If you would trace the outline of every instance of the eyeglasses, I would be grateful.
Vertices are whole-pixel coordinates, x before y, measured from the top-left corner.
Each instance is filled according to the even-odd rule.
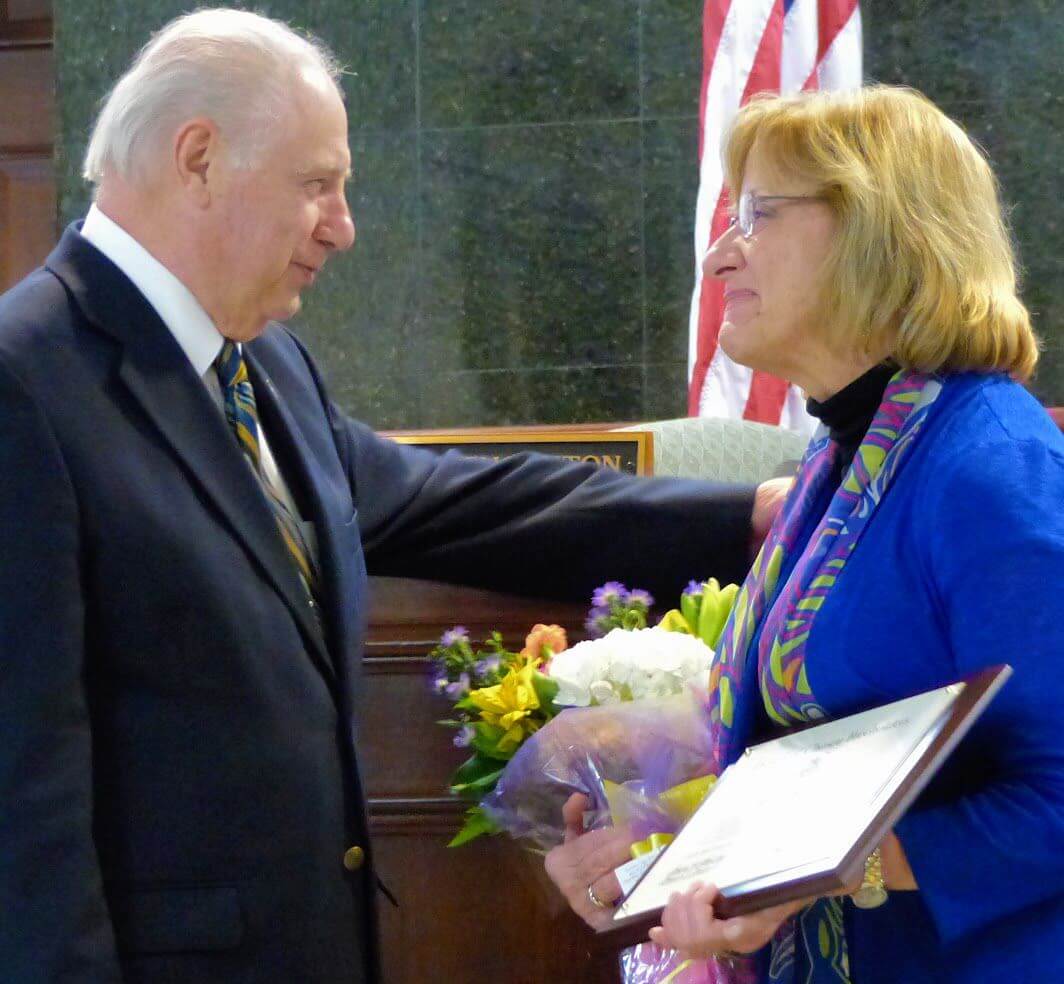
[[[762,217],[760,207],[762,203],[777,201],[824,201],[823,195],[773,195],[763,196],[753,192],[746,192],[740,197],[738,212],[732,216],[729,227],[736,226],[744,239],[749,239],[753,235],[755,222],[758,218]]]

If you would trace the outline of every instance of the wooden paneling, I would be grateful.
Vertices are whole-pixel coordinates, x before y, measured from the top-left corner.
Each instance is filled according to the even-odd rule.
[[[371,628],[367,641],[366,655],[371,660],[405,654],[424,656],[437,644],[441,632],[457,624],[465,626],[473,637],[482,637],[494,628],[500,631],[506,642],[522,646],[528,630],[537,622],[561,624],[572,630],[571,639],[578,638],[573,633],[581,632],[587,606],[548,600],[528,598],[438,582],[382,577],[371,578]]]
[[[0,115],[0,146],[9,151],[50,149],[53,141],[54,73],[53,53],[50,48],[9,48],[0,49],[0,89],[3,93],[4,110]]]
[[[0,0],[0,47],[12,45],[22,47],[29,46],[50,47],[53,33],[50,0],[7,0],[6,4]]]
[[[24,23],[28,21],[51,21],[52,8],[50,0],[6,0],[7,19],[14,23]]]
[[[443,631],[459,622],[478,640],[497,627],[510,647],[519,649],[529,628],[536,622],[556,622],[573,630],[571,642],[581,639],[585,606],[516,597],[425,581],[372,578],[371,613],[365,665],[366,692],[361,733],[361,758],[368,796],[374,848],[381,877],[400,902],[398,910],[382,902],[382,941],[386,983],[402,984],[432,980],[458,984],[504,981],[510,984],[551,984],[568,981],[613,984],[618,980],[616,952],[601,945],[564,904],[543,873],[542,858],[503,837],[486,838],[454,850],[445,846],[461,824],[464,805],[447,796],[448,777],[464,755],[451,745],[449,733],[434,723],[448,711],[447,701],[430,692],[428,654]]]
[[[53,152],[54,135],[55,73],[52,46],[51,3],[47,0],[9,0],[0,6],[0,124],[0,291],[9,288],[43,260],[58,238]]]
[[[439,781],[464,760],[461,751],[453,747],[451,734],[435,723],[449,709],[445,701],[429,692],[428,664],[424,658],[369,659],[366,664],[366,699],[362,717],[362,735],[371,736],[379,752],[362,756],[362,771],[368,795],[375,798],[436,798],[447,795]]]
[[[381,919],[385,984],[412,984],[433,981],[449,984],[563,984],[617,984],[616,953],[600,945],[592,933],[559,902],[543,876],[541,859],[498,837],[451,852],[420,831],[407,837],[393,835],[375,838],[377,863],[383,879],[400,900],[399,909],[383,903]]]
[[[52,159],[47,156],[13,157],[0,155],[0,291],[17,282],[44,259],[56,241],[56,199]]]

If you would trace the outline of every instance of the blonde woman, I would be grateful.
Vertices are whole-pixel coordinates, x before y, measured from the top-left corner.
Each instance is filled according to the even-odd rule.
[[[705,274],[725,281],[725,314],[719,342],[732,359],[800,384],[822,426],[803,459],[797,480],[751,572],[714,668],[713,769],[723,770],[753,741],[805,721],[841,716],[931,688],[995,663],[1010,662],[1015,674],[937,780],[881,845],[867,869],[875,908],[858,908],[847,896],[812,900],[729,920],[714,917],[715,887],[702,887],[671,900],[651,938],[659,944],[713,962],[717,979],[738,981],[890,983],[1064,981],[1064,625],[1058,600],[1064,579],[1064,437],[1020,383],[1034,370],[1038,348],[1016,289],[1015,265],[991,168],[963,131],[923,97],[909,90],[878,87],[848,94],[820,93],[756,101],[740,112],[724,151],[736,218],[705,259]],[[576,837],[553,858],[549,870],[586,873],[597,901],[610,902],[620,891]]]

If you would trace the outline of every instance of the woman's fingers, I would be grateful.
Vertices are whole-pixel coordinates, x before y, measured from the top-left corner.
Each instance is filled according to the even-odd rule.
[[[564,826],[564,843],[570,842],[584,833],[583,817],[589,803],[588,797],[580,793],[574,793],[567,800],[562,809],[562,814]]]
[[[548,853],[545,860],[546,871],[570,904],[571,908],[591,925],[598,927],[611,917],[612,907],[621,894],[620,886],[613,870],[630,859],[631,834],[626,828],[608,828],[574,836]],[[570,811],[575,814],[575,804]]]
[[[780,925],[791,915],[807,904],[810,900],[782,904],[753,913],[728,919],[720,919],[715,916],[713,906],[719,894],[716,888],[699,886],[684,893],[673,895],[662,914],[662,925],[651,930],[650,939],[659,945],[677,950],[687,958],[702,958],[729,953],[754,953],[769,942]]]
[[[604,905],[595,907],[612,909],[621,898],[622,892],[620,884],[615,874],[612,871],[590,882],[590,890],[587,894],[590,901],[594,904],[596,899]],[[590,897],[594,894],[594,900]]]
[[[662,925],[651,930],[650,937],[652,941],[666,948],[678,950],[686,956],[707,957],[726,948],[721,933],[722,921],[714,918],[713,904],[718,894],[715,887],[696,884],[684,893],[674,893],[662,913]]]

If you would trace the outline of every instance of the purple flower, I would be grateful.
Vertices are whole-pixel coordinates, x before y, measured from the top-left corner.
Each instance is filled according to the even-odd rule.
[[[444,693],[449,683],[448,678],[445,673],[441,673],[433,678],[431,684],[433,692],[438,695]]]
[[[701,596],[703,592],[703,584],[700,582],[695,580],[691,580],[683,591],[683,595],[692,596]]]
[[[500,666],[500,658],[497,656],[488,656],[476,662],[474,666],[474,671],[475,677],[479,679],[487,677],[497,672]]]
[[[591,599],[593,608],[607,608],[615,601],[623,602],[627,595],[627,590],[624,584],[616,581],[611,581],[595,589]]]
[[[589,612],[584,624],[585,628],[589,635],[594,636],[600,636],[604,634],[605,627],[604,623],[610,618],[610,613],[608,609],[604,607],[594,607]]]
[[[475,736],[475,729],[470,725],[464,725],[456,734],[453,740],[453,744],[459,748],[464,748],[469,747]]]
[[[456,700],[462,699],[469,693],[470,687],[470,682],[469,675],[463,672],[456,681],[449,683],[445,686],[444,691],[449,699]]]
[[[653,597],[646,591],[642,589],[634,589],[628,594],[627,603],[630,606],[640,606],[648,609],[653,605],[654,601]]]
[[[443,633],[439,644],[444,648],[449,648],[461,642],[469,642],[468,630],[464,626],[458,625]]]

